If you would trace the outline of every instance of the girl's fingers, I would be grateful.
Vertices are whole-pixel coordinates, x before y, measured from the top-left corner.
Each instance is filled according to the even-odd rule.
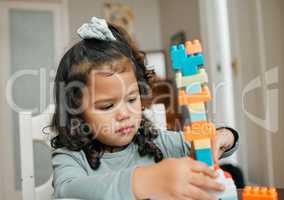
[[[217,177],[217,174],[213,171],[215,170],[211,169],[205,164],[198,161],[192,160],[191,158],[190,163],[191,161],[190,166],[192,171],[193,169],[193,171],[198,173],[202,173],[210,177],[215,178]]]
[[[216,138],[212,140],[212,147],[213,155],[214,163],[218,163],[219,157],[219,152],[218,148],[219,150],[217,142],[217,137],[214,137]]]
[[[188,193],[184,195],[189,199],[198,200],[217,200],[214,197],[207,192],[193,185],[189,185],[188,192]]]
[[[211,190],[220,191],[220,192],[224,190],[224,186],[221,184],[215,181],[211,178],[201,173],[197,174],[198,173],[193,173],[190,178],[190,183],[198,187],[201,187],[207,190]]]
[[[186,194],[180,198],[177,199],[182,200],[196,200],[190,197]],[[176,199],[175,198],[175,200],[176,200]]]

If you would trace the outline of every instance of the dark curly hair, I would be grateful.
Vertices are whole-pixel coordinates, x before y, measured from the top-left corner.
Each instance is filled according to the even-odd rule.
[[[76,109],[81,107],[82,93],[82,87],[86,86],[88,74],[94,69],[97,69],[103,65],[108,64],[115,73],[119,71],[111,64],[118,59],[127,58],[133,63],[133,70],[137,79],[139,88],[140,96],[147,95],[147,87],[150,88],[144,59],[145,55],[143,52],[139,51],[135,44],[124,30],[111,24],[107,24],[117,41],[107,41],[95,39],[85,39],[78,42],[70,49],[66,53],[61,60],[56,75],[54,89],[55,112],[52,119],[51,127],[56,136],[51,139],[51,146],[56,149],[64,147],[70,150],[77,151],[83,150],[92,169],[97,170],[100,165],[100,160],[105,151],[106,145],[93,138],[92,134],[86,134],[89,130],[87,126],[72,130],[72,121],[76,119],[80,126],[86,123],[85,122],[81,112],[76,112]],[[143,114],[140,127],[132,142],[138,145],[138,151],[140,156],[152,156],[156,163],[163,159],[163,155],[161,151],[153,141],[158,136],[158,130],[154,128],[152,123]],[[81,87],[67,87],[74,82],[80,83]]]

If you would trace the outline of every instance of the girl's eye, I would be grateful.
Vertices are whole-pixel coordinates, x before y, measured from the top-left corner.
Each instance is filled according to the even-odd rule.
[[[131,98],[127,101],[130,103],[132,103],[136,101],[137,97],[132,97],[134,98]]]
[[[108,110],[112,108],[113,106],[113,104],[109,104],[107,105],[106,105],[99,107],[99,109],[104,110]]]

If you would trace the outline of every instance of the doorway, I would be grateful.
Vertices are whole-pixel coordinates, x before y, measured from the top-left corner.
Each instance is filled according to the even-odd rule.
[[[51,85],[59,58],[62,54],[68,42],[68,29],[66,25],[66,1],[57,1],[50,3],[39,2],[11,1],[0,1],[0,43],[1,89],[3,93],[1,100],[1,138],[0,142],[1,153],[0,151],[2,180],[0,189],[2,194],[1,199],[21,199],[21,185],[19,141],[18,120],[18,111],[23,110],[33,110],[33,114],[37,114],[44,110],[52,100],[52,85]],[[36,185],[44,182],[51,172],[51,166],[48,153],[44,145],[38,143],[34,143],[35,153],[35,161],[37,157],[46,158],[34,163],[35,167]]]

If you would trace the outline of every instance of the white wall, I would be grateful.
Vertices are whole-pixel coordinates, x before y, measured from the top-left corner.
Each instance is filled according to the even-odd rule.
[[[133,9],[134,17],[134,37],[137,41],[139,45],[142,50],[158,50],[162,48],[162,44],[160,24],[160,15],[159,0],[145,0],[141,1],[133,0],[118,0],[113,2],[120,2],[131,7]],[[69,16],[71,40],[71,45],[79,39],[76,33],[77,28],[79,28],[82,23],[89,21],[92,16],[103,17],[103,6],[104,2],[112,2],[106,0],[86,0],[82,1],[74,0],[69,0]]]
[[[173,35],[180,31],[184,31],[186,34],[188,40],[199,39],[200,41],[201,37],[200,30],[199,13],[198,0],[180,0],[176,1],[170,0],[160,0],[161,23],[162,43],[163,48],[167,55],[167,64],[168,62],[167,75],[172,76],[173,74],[171,68],[168,52],[169,51],[170,39]]]
[[[281,92],[284,85],[282,75],[284,73],[282,67],[284,64],[283,54],[284,48],[284,42],[283,37],[284,31],[284,27],[282,23],[284,4],[283,0],[257,1],[236,0],[231,2],[232,15],[231,16],[233,39],[232,37],[233,51],[233,56],[237,58],[240,64],[235,79],[236,84],[235,91],[237,118],[237,125],[240,129],[241,139],[241,149],[240,164],[245,170],[246,176],[249,182],[258,184],[267,185],[273,184],[278,187],[284,187],[284,157],[282,157],[284,136],[281,130],[283,129],[283,105],[281,105],[284,96]],[[275,112],[271,117],[275,120],[279,120],[278,132],[274,133],[266,130],[248,117],[242,108],[242,92],[247,85],[257,77],[261,77],[263,86],[263,77],[264,73],[275,66],[279,66],[279,83],[269,86],[260,87],[247,93],[244,103],[245,109],[251,114],[261,119],[265,119],[265,99],[268,97],[265,92],[272,89],[279,89],[279,106],[278,111],[280,115]],[[261,10],[257,10],[257,5],[261,5]]]
[[[247,119],[242,109],[241,94],[243,89],[251,80],[260,75],[261,72],[258,48],[258,42],[256,34],[256,11],[254,1],[249,1],[243,2],[235,1],[234,7],[236,10],[238,20],[236,25],[234,23],[239,39],[239,56],[233,50],[233,56],[237,56],[240,60],[240,65],[235,79],[236,83],[235,92],[237,116],[237,126],[240,130],[241,142],[241,149],[240,164],[245,171],[248,181],[258,184],[267,184],[266,180],[268,180],[267,173],[266,162],[265,157],[262,157],[264,150],[262,152],[254,150],[264,146],[265,142],[264,134],[265,134],[263,129]],[[245,108],[249,110],[249,112],[256,114],[259,116],[263,116],[263,106],[261,89],[249,93],[245,100]]]
[[[261,0],[262,6],[263,20],[263,24],[265,44],[266,62],[266,71],[278,66],[279,74],[279,83],[275,84],[274,87],[270,85],[270,88],[278,88],[279,94],[279,115],[275,116],[279,121],[279,130],[274,134],[270,134],[271,140],[273,168],[274,174],[274,183],[279,187],[284,188],[284,158],[283,154],[284,150],[284,136],[283,132],[284,126],[284,106],[282,103],[284,100],[283,87],[284,89],[284,79],[282,75],[284,75],[284,59],[283,55],[284,49],[284,26],[283,22],[284,16],[283,10],[284,10],[284,0],[268,0],[270,1]]]
[[[106,2],[118,2],[129,6],[133,9],[134,17],[134,37],[142,50],[158,50],[162,49],[162,45],[160,15],[160,0],[142,0],[144,1],[136,0],[85,0],[81,1],[77,0],[67,0],[68,4],[69,20],[69,29],[71,41],[69,45],[70,46],[80,39],[79,38],[76,33],[77,28],[78,28],[84,23],[90,20],[91,17],[94,16],[103,17],[103,4]],[[62,0],[20,0],[19,1],[38,2],[45,2],[58,3],[62,2]],[[0,0],[1,1],[18,1],[18,0]]]

